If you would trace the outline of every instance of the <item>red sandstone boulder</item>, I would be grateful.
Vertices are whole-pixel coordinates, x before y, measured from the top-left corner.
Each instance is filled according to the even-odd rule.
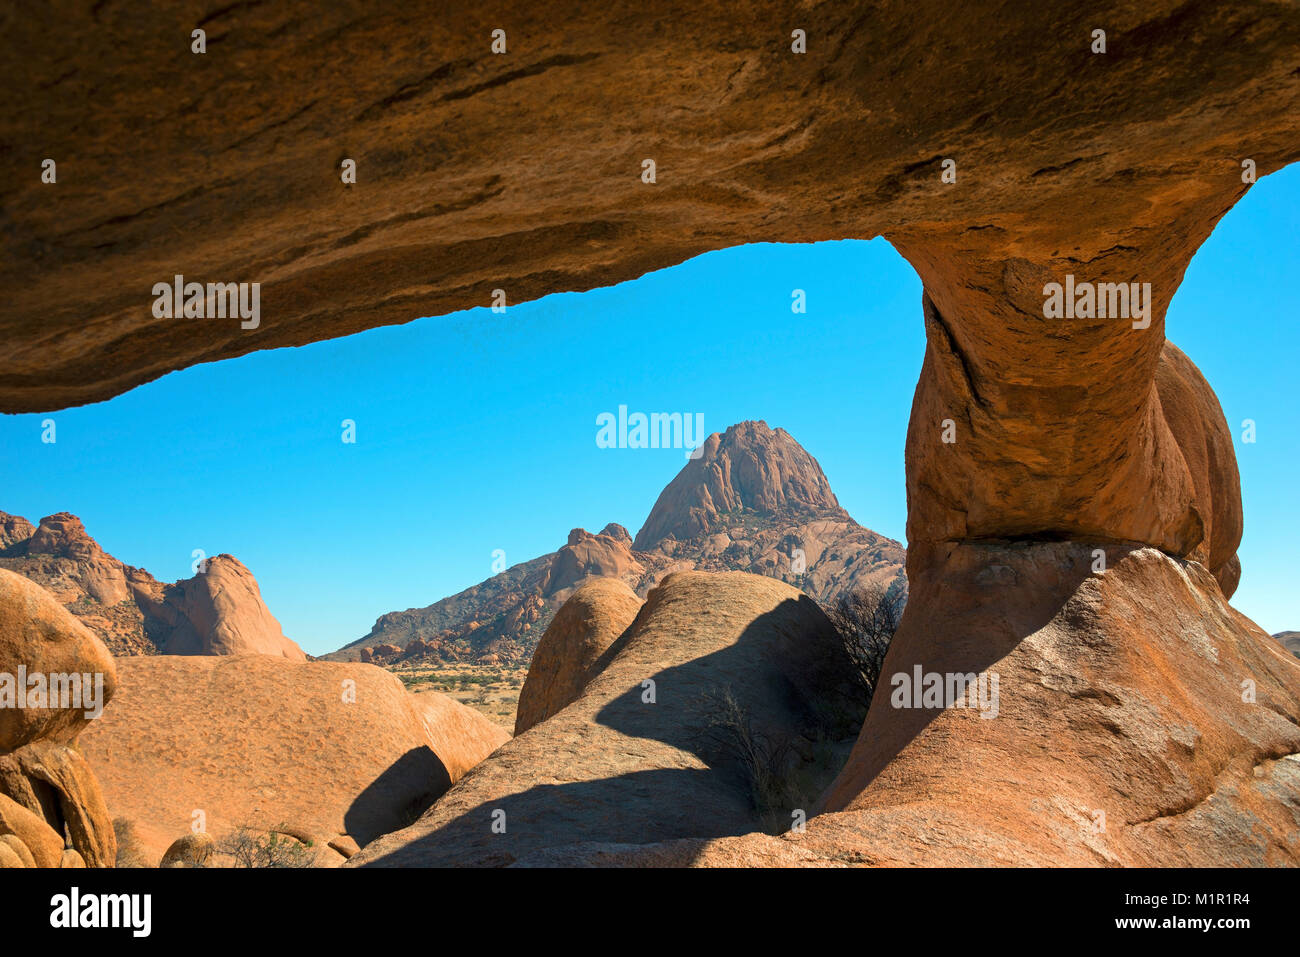
[[[741,573],[709,574],[693,572],[673,575],[651,592],[635,621],[611,647],[578,698],[558,713],[502,746],[440,799],[416,824],[367,844],[347,866],[504,865],[543,850],[576,843],[644,842],[698,835],[736,835],[755,829],[768,815],[787,821],[814,798],[758,783],[795,779],[795,767],[816,778],[813,740],[857,727],[844,683],[850,665],[841,642],[817,604],[781,581]],[[755,768],[750,747],[763,755]]]
[[[205,832],[193,832],[178,839],[167,848],[158,866],[164,868],[171,866],[181,866],[195,868],[204,867],[212,857],[216,844],[211,835]]]
[[[117,684],[114,663],[103,643],[56,601],[49,592],[22,576],[0,569],[0,754],[12,751],[36,740],[70,742],[89,722],[88,712],[94,711],[85,695],[100,695],[99,708],[113,696]],[[62,707],[52,699],[59,696],[45,694],[38,705],[31,696],[33,679],[48,690],[55,683],[60,689],[81,687],[78,706]],[[29,680],[27,689],[17,687],[21,668]],[[18,707],[20,692],[27,706]]]
[[[100,779],[111,815],[132,821],[149,859],[156,861],[177,838],[191,833],[196,819],[216,839],[243,825],[259,830],[286,829],[322,845],[342,833],[364,842],[401,826],[429,805],[459,774],[489,752],[504,732],[476,727],[456,703],[418,702],[393,675],[369,665],[290,661],[269,655],[161,656],[129,658],[119,661],[121,689],[111,709],[82,736],[81,747]],[[473,733],[455,733],[467,724]]]
[[[527,677],[520,691],[514,733],[519,735],[561,710],[578,697],[595,672],[595,665],[605,651],[629,626],[642,606],[642,601],[621,579],[595,578],[578,588],[559,610],[539,642],[530,664]]]
[[[88,868],[114,867],[117,845],[114,829],[99,782],[79,749],[51,741],[37,741],[7,756],[7,761],[14,762],[27,787],[10,793],[10,797],[24,802],[30,810],[39,811],[56,829],[66,832],[69,843]]]
[[[22,844],[27,854],[15,847],[15,852],[21,857],[30,856],[32,860],[31,867],[56,868],[60,866],[64,849],[64,840],[39,813],[23,806],[4,794],[0,792],[0,835],[12,838],[14,842]]]
[[[863,863],[932,865],[1112,865],[1193,867],[1300,865],[1295,835],[1300,803],[1300,664],[1228,603],[1204,567],[1145,548],[1103,546],[1107,570],[1097,574],[1092,547],[1063,544],[957,545],[925,576],[913,580],[908,608],[883,668],[884,679],[852,756],[824,801],[829,813],[813,819],[797,844],[829,858],[850,854]],[[937,674],[996,674],[999,678],[996,718],[975,708],[895,708],[889,680],[917,669]]]
[[[1217,579],[1226,598],[1232,598],[1242,570],[1236,555],[1243,528],[1241,491],[1233,437],[1216,396],[1198,368],[1173,343],[1165,342],[1155,381],[1163,418],[1178,445],[1193,482],[1196,506],[1204,528],[1203,539],[1188,556],[1204,564]]]
[[[446,770],[450,783],[455,783],[511,737],[507,730],[492,722],[479,712],[440,692],[426,691],[412,695],[433,750]]]
[[[19,868],[34,868],[38,866],[35,858],[26,844],[13,834],[0,834],[0,867]],[[62,855],[60,855],[60,864],[62,861]]]
[[[83,863],[93,867],[112,867],[117,845],[97,780],[78,751],[69,745],[96,719],[118,688],[115,664],[102,642],[56,601],[50,593],[26,578],[0,569],[0,834],[10,834],[28,848],[39,867],[58,867],[63,863],[64,833]]]

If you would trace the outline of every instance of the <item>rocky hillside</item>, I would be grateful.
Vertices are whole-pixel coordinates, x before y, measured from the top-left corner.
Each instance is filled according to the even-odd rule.
[[[660,495],[635,540],[623,526],[612,522],[596,533],[575,528],[557,551],[512,567],[490,579],[427,607],[389,613],[379,618],[370,633],[325,658],[370,661],[385,664],[471,662],[490,665],[527,663],[537,642],[558,609],[580,583],[594,576],[624,580],[642,599],[667,573],[686,570],[743,571],[785,581],[824,603],[869,583],[903,588],[904,547],[859,525],[839,504],[819,464],[788,433],[760,421],[739,423],[706,439],[701,455],[689,462]]]
[[[0,512],[0,567],[24,576],[43,586],[106,643],[115,656],[164,654],[201,655],[268,654],[299,661],[307,659],[301,649],[283,634],[279,624],[266,607],[253,574],[233,556],[221,554],[207,560],[206,568],[191,578],[171,584],[161,583],[145,570],[129,566],[104,551],[86,532],[80,518],[67,512],[46,516],[37,527],[21,517]]]

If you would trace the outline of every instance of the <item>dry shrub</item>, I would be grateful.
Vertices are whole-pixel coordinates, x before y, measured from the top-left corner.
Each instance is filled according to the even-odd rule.
[[[886,653],[899,625],[906,602],[905,586],[896,581],[887,587],[874,582],[842,597],[838,604],[827,610],[827,614],[837,631],[854,666],[853,678],[863,707],[869,707],[877,685]]]
[[[136,827],[133,822],[123,817],[118,817],[112,821],[117,846],[115,868],[146,868],[150,866],[145,856]]]
[[[217,841],[216,852],[232,858],[236,867],[259,868],[309,868],[316,864],[317,851],[312,843],[290,835],[287,825],[263,831],[244,824]]]

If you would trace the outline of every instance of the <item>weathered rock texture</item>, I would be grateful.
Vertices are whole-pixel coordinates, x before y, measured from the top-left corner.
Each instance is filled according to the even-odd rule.
[[[4,794],[0,794],[0,833],[26,866],[56,868],[60,866],[65,845],[63,837],[57,833],[48,821],[37,812],[15,801]]]
[[[111,816],[132,821],[150,863],[156,863],[175,840],[191,832],[195,811],[202,811],[206,831],[218,838],[244,824],[258,830],[286,826],[290,834],[307,836],[320,848],[342,833],[364,842],[406,824],[498,743],[502,733],[472,711],[441,695],[425,694],[419,705],[394,676],[368,665],[289,661],[263,654],[231,657],[152,656],[119,660],[120,690],[112,707],[82,738],[82,749],[101,780]],[[433,735],[440,710],[454,712],[444,723],[459,722],[467,733]]]
[[[209,13],[195,3],[145,18],[86,2],[76,9],[7,18],[0,78],[16,95],[0,130],[5,217],[0,275],[12,291],[1,314],[0,411],[28,411],[100,399],[184,365],[486,303],[495,287],[516,301],[613,282],[739,241],[887,236],[922,276],[928,345],[907,440],[911,542],[1055,536],[1148,543],[1180,557],[1222,552],[1230,576],[1231,507],[1194,477],[1196,455],[1218,423],[1193,412],[1182,426],[1168,422],[1157,387],[1166,308],[1194,251],[1243,192],[1242,159],[1266,174],[1300,157],[1300,23],[1273,3],[1006,4],[998,14],[940,3],[822,5],[799,13],[761,0],[723,11],[685,5],[669,18],[628,16],[613,6],[577,21],[542,6],[523,11],[478,4],[376,11],[356,0],[323,10],[248,4]],[[260,281],[264,319],[251,331],[232,319],[154,317],[152,287],[178,274],[202,281]],[[1149,327],[1136,330],[1128,318],[1045,319],[1043,288],[1070,275],[1080,282],[1150,282]],[[489,52],[489,29],[503,23],[513,39],[505,56]],[[189,31],[201,21],[213,48],[199,57],[187,49]],[[40,182],[41,158],[63,160],[58,183]],[[339,182],[341,158],[358,160],[357,185]],[[790,29],[808,31],[808,53],[790,52]],[[1107,52],[1092,52],[1097,23],[1107,29]],[[658,163],[655,184],[640,178],[645,157]],[[941,180],[944,158],[956,161],[956,183]],[[949,420],[958,441],[939,442]]]
[[[57,706],[50,696],[42,695],[45,706],[35,707],[27,700],[21,708],[18,700],[20,669],[25,669],[28,678],[38,676],[47,689],[54,675],[77,675],[87,693],[92,690],[98,675],[104,703],[113,696],[117,684],[114,661],[101,641],[56,601],[54,596],[26,578],[0,569],[0,674],[7,678],[0,690],[16,696],[0,708],[0,753],[10,752],[38,740],[65,744],[72,742],[86,725],[89,706],[78,708]]]
[[[0,182],[5,183],[0,334],[8,345],[0,378],[0,411],[30,411],[101,399],[185,365],[489,303],[492,288],[505,288],[511,302],[621,281],[715,248],[751,241],[806,241],[887,235],[918,268],[978,391],[951,395],[954,416],[1012,401],[1023,386],[1024,441],[1064,426],[1012,508],[1057,485],[1071,463],[1045,460],[1112,412],[1122,413],[1090,455],[1078,454],[1071,479],[1110,464],[1118,435],[1149,422],[1164,308],[1192,252],[1243,190],[1239,161],[1249,154],[1265,174],[1300,156],[1300,77],[1293,72],[1300,25],[1277,3],[1007,3],[996,12],[939,2],[821,4],[805,9],[763,0],[716,8],[684,3],[659,16],[632,16],[615,4],[575,18],[556,5],[418,2],[383,10],[359,0],[315,7],[181,3],[147,15],[88,1],[5,16],[0,77],[15,101],[0,125]],[[1074,323],[1068,370],[1059,369],[1039,308],[1015,309],[1019,275],[1063,270],[1153,281],[1159,305],[1151,331],[1115,340],[1103,323]],[[262,322],[252,331],[231,320],[153,318],[151,287],[179,273],[198,281],[262,281]],[[1051,420],[1051,397],[1073,394],[1079,381],[1107,388],[1089,390],[1090,422]],[[338,169],[345,156],[358,160],[358,184],[344,187]],[[992,330],[1010,320],[1009,352],[991,347]],[[958,160],[956,186],[940,184],[940,161]],[[493,28],[508,30],[508,54],[490,53]],[[42,158],[59,161],[57,184],[40,182]],[[807,30],[808,53],[791,53],[791,29]],[[1091,53],[1091,30],[1106,27],[1108,52]],[[208,53],[190,52],[190,31],[207,30]],[[642,159],[657,161],[657,183],[641,182]]]
[[[896,709],[886,693],[877,694],[853,757],[826,799],[827,808],[845,812],[818,822],[810,847],[841,845],[876,863],[1110,864],[1183,866],[1300,864],[1300,664],[1228,604],[1212,577],[1198,564],[1172,558],[1152,548],[1106,547],[1106,572],[1095,574],[1092,547],[1067,543],[1006,546],[957,545],[932,572],[912,581],[911,600],[883,673],[998,673],[999,713],[991,721],[972,709]]]
[[[510,739],[510,734],[475,710],[440,692],[424,691],[413,695],[432,749],[444,765],[451,783],[455,783],[484,758]]]
[[[624,526],[612,522],[595,535],[581,529],[571,530],[567,544],[554,553],[509,568],[490,579],[427,607],[382,615],[368,635],[326,657],[337,660],[372,660],[379,663],[426,661],[482,661],[490,656],[507,663],[526,664],[557,610],[583,582],[601,578],[619,579],[642,598],[671,571],[742,571],[787,581],[824,604],[867,585],[904,589],[902,546],[858,524],[838,503],[820,466],[786,431],[747,420],[705,439],[698,458],[690,461],[658,497],[634,543]]]
[[[22,517],[0,512],[0,549],[5,549],[11,545],[29,540],[37,529],[28,521]]]
[[[264,603],[256,580],[246,567],[231,555],[221,554],[207,560],[206,567],[192,578],[178,582],[165,590],[165,600],[150,610],[161,619],[169,620],[171,625],[164,644],[165,653],[177,655],[220,655],[265,654],[300,662],[306,659],[305,653],[292,641],[283,635],[281,628]]]
[[[651,592],[632,626],[606,651],[598,673],[571,705],[503,746],[437,802],[416,824],[366,845],[349,865],[506,865],[532,852],[580,842],[651,841],[683,837],[741,834],[758,826],[752,780],[738,754],[720,743],[715,722],[726,693],[744,714],[755,741],[787,744],[789,760],[796,763],[820,733],[856,726],[844,700],[845,651],[817,604],[786,584],[748,574],[687,572],[672,575]],[[496,810],[504,812],[504,833],[493,831]],[[774,813],[789,822],[792,808],[783,806]],[[652,680],[654,702],[645,700]]]
[[[691,539],[716,528],[722,515],[744,511],[775,512],[785,509],[799,511],[832,511],[840,507],[819,464],[782,429],[770,430],[765,423],[743,422],[731,428],[726,436],[715,433],[706,438],[697,458],[690,460],[659,497],[635,541],[635,547],[646,551],[667,538]]]
[[[626,578],[638,578],[644,574],[645,568],[634,556],[631,549],[632,543],[623,526],[612,523],[595,536],[581,528],[571,530],[565,546],[558,550],[551,562],[543,589],[543,595],[552,596],[563,590],[572,588],[586,579],[593,576],[621,579]]]
[[[557,845],[520,857],[517,864],[613,866],[988,866],[1297,866],[1300,854],[1300,662],[1228,605],[1214,580],[1200,564],[1174,559],[1154,549],[1104,545],[1108,570],[1095,574],[1093,547],[1079,543],[954,546],[935,571],[914,582],[904,622],[884,663],[885,685],[876,696],[856,749],[804,833],[685,840],[641,846]],[[974,694],[955,707],[895,708],[893,677],[920,667],[923,673],[997,674],[996,717],[984,718]]]
[[[575,20],[553,5],[411,4],[385,11],[355,0],[321,9],[267,4],[177,5],[151,15],[85,2],[1,17],[0,80],[14,96],[0,124],[2,203],[0,411],[42,410],[104,398],[185,365],[487,303],[497,287],[513,301],[611,283],[735,243],[886,236],[922,277],[927,346],[907,436],[909,577],[933,597],[963,593],[968,556],[1002,540],[1153,546],[1130,574],[1167,600],[1160,606],[1113,583],[1067,589],[1048,572],[1001,560],[1022,584],[957,616],[912,601],[896,655],[913,654],[942,633],[977,660],[1001,646],[1012,681],[1070,665],[1053,640],[1103,671],[1086,675],[1119,702],[1085,696],[1068,710],[1124,707],[1128,693],[1169,691],[1168,725],[1148,741],[1094,737],[1086,723],[1065,750],[1102,776],[1092,784],[1004,742],[968,711],[928,726],[954,742],[934,784],[972,860],[1150,860],[1138,833],[1170,860],[1268,860],[1291,853],[1275,838],[1290,801],[1287,730],[1224,699],[1234,680],[1253,670],[1279,721],[1298,718],[1276,647],[1216,603],[1236,585],[1240,506],[1223,416],[1194,367],[1165,343],[1165,312],[1193,253],[1247,188],[1244,159],[1264,175],[1300,158],[1300,17],[1272,0],[1224,4],[1169,0],[961,5],[935,0],[790,6],[764,0],[719,6],[681,4],[652,17],[607,4]],[[155,319],[150,290],[178,273],[194,281],[262,282],[262,324],[249,331],[234,319]],[[906,810],[871,815],[897,779],[870,738],[902,744],[907,720],[875,715],[836,798],[874,827],[890,814],[901,840]],[[1066,282],[1151,284],[1148,316],[1047,318],[1044,288]],[[1065,803],[1112,800],[1122,833],[1090,843],[1068,828],[1066,809],[1028,819],[1013,801],[1043,793],[1017,767],[1056,771]],[[954,795],[965,763],[990,774],[988,806],[1022,813],[999,830]],[[1031,608],[1106,629],[1113,638],[1093,648],[1089,629],[1026,630]],[[1120,791],[1128,759],[1156,773],[1161,785]],[[1218,683],[1194,661],[1202,638],[1222,657]],[[1125,621],[1087,605],[1091,588],[1134,614]],[[1012,826],[1042,820],[1059,825],[1057,838],[1018,836]],[[1258,807],[1260,826],[1233,844],[1218,840]],[[195,57],[186,46],[195,25],[209,31],[209,52]],[[1157,732],[1140,710],[1122,713],[1137,735]],[[1176,641],[1167,624],[1171,609],[1183,615],[1191,638]],[[43,157],[60,161],[58,184],[39,181]],[[342,158],[358,160],[357,185],[339,183]],[[505,27],[510,53],[491,55],[489,34]],[[1153,669],[1140,653],[1181,662],[1185,672]],[[807,30],[808,53],[790,52],[791,29]],[[908,788],[919,798],[930,766],[919,764]],[[875,857],[910,858],[919,838]],[[1217,819],[1220,776],[1233,811]],[[657,163],[656,183],[641,180],[644,158]],[[1097,27],[1106,29],[1106,53],[1091,50]]]
[[[201,831],[185,835],[171,844],[163,854],[159,866],[165,868],[170,866],[201,867],[205,866],[213,854],[216,842],[209,833]]]
[[[47,819],[61,821],[72,849],[77,852],[86,867],[114,867],[116,843],[113,827],[98,780],[80,751],[72,747],[45,742],[36,742],[14,753],[18,769],[28,780],[46,812]],[[57,818],[51,815],[50,811],[57,811]]]
[[[622,581],[612,578],[595,578],[576,590],[561,608],[540,640],[530,663],[527,677],[520,691],[516,716],[515,735],[520,734],[561,710],[578,697],[595,673],[595,667],[602,654],[629,626],[642,606],[642,600]]]
[[[1240,485],[1232,435],[1214,392],[1191,360],[1171,343],[1166,342],[1156,374],[1156,384],[1162,415],[1181,453],[1192,480],[1194,501],[1203,530],[1202,540],[1187,555],[1209,569],[1218,581],[1225,596],[1231,598],[1238,583],[1240,568],[1235,552],[1244,532]]]
[[[80,518],[67,512],[45,517],[36,528],[21,517],[0,513],[0,567],[19,573],[48,589],[117,655],[158,654],[268,654],[300,661],[307,659],[297,644],[284,636],[278,622],[267,609],[253,574],[232,555],[223,554],[210,558],[193,578],[170,584],[161,583],[145,570],[129,566],[104,551],[87,533]]]
[[[102,642],[55,600],[54,596],[26,578],[0,569],[0,836],[5,838],[7,866],[63,867],[75,862],[80,866],[112,867],[117,844],[99,784],[76,745],[78,737],[118,690],[115,663]]]

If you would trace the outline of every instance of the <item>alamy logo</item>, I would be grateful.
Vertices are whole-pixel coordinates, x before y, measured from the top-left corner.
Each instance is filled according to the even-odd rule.
[[[982,719],[995,719],[999,712],[999,675],[993,672],[969,673],[951,673],[923,672],[922,665],[916,664],[911,674],[904,672],[895,673],[890,680],[894,690],[891,695],[891,705],[898,709],[924,709],[977,708]]]
[[[158,282],[151,288],[154,296],[153,315],[157,318],[240,318],[242,329],[256,329],[260,324],[260,283],[211,283],[185,282],[183,275],[176,274],[172,283]]]
[[[56,894],[51,899],[50,927],[61,929],[90,928],[127,928],[133,930],[133,936],[139,938],[149,937],[151,930],[151,894],[81,894],[78,887],[73,886],[68,894]]]
[[[58,673],[28,672],[25,665],[20,665],[16,674],[0,673],[0,709],[48,709],[83,710],[86,719],[96,720],[103,712],[103,673]]]
[[[1076,282],[1073,274],[1065,276],[1065,283],[1048,283],[1043,288],[1044,301],[1043,314],[1045,318],[1116,318],[1133,319],[1132,328],[1145,329],[1150,326],[1152,300],[1151,283]]]
[[[688,450],[688,458],[700,458],[704,436],[703,413],[649,413],[634,412],[629,415],[626,405],[619,405],[617,415],[605,411],[596,416],[597,433],[596,444],[598,448],[675,448]]]

